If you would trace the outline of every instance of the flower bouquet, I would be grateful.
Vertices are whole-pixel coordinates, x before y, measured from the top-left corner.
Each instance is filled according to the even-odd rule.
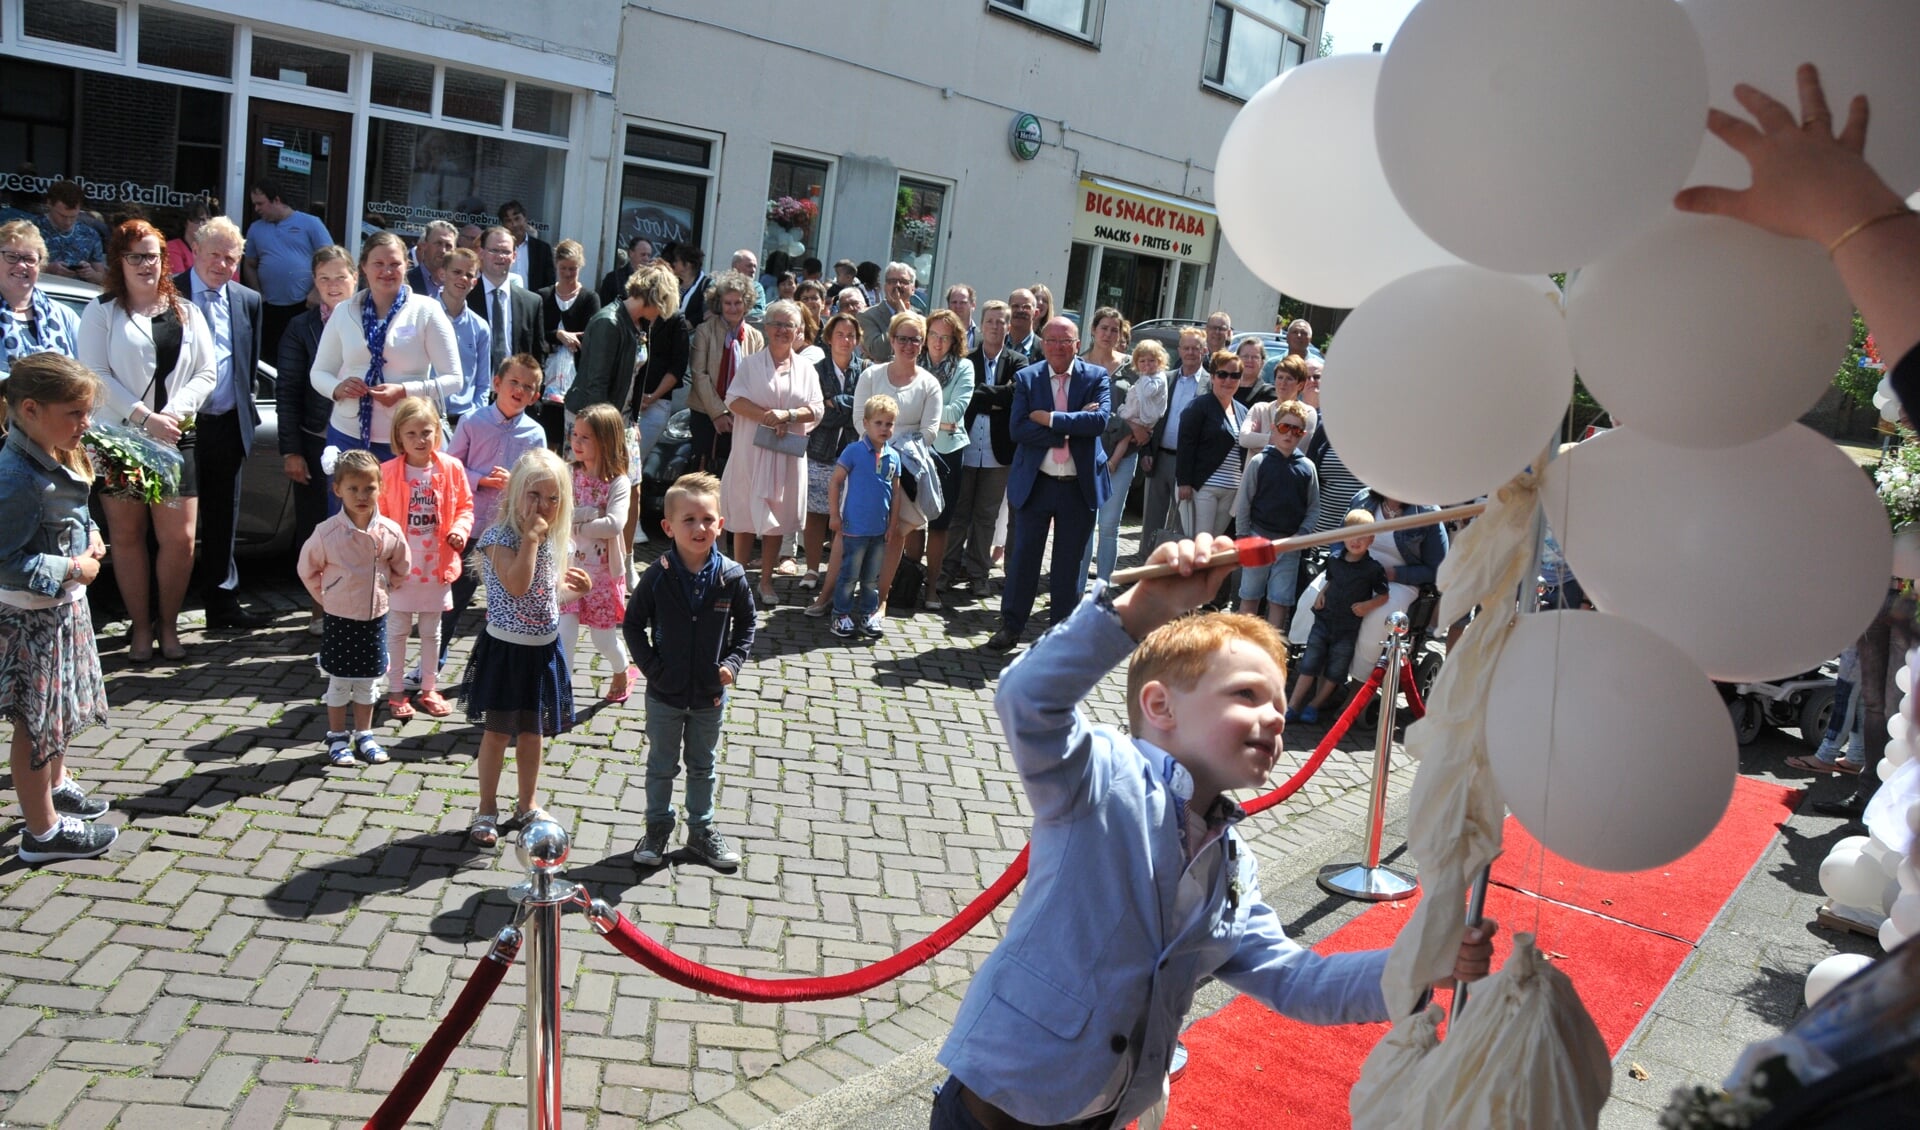
[[[802,228],[810,224],[818,216],[819,206],[813,199],[784,196],[769,200],[766,213],[769,219],[785,227]]]
[[[96,422],[81,437],[93,462],[102,492],[107,496],[131,499],[150,505],[163,502],[176,496],[179,490],[182,459],[178,450],[128,426]]]
[[[937,235],[937,219],[929,212],[925,215],[905,219],[897,229],[901,240],[916,252],[925,252],[932,247]]]
[[[1900,430],[1901,443],[1891,451],[1875,471],[1875,481],[1878,494],[1887,511],[1891,526],[1896,533],[1920,519],[1920,438],[1903,426]]]

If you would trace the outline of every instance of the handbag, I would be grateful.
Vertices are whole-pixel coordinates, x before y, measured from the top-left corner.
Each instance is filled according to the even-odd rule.
[[[545,396],[550,399],[562,399],[571,388],[577,373],[576,360],[572,350],[563,346],[556,349],[549,357],[545,366]]]
[[[782,433],[765,425],[757,425],[753,442],[755,446],[773,451],[779,454],[790,456],[803,456],[806,451],[808,438],[805,433],[794,431]]]

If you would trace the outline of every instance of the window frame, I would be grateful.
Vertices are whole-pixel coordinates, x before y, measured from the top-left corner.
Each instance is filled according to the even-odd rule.
[[[986,11],[1096,51],[1101,48],[1106,0],[1082,0],[1087,10],[1087,31],[1080,32],[1051,22],[1034,15],[1021,6],[1026,0],[985,0]]]
[[[765,202],[771,202],[773,168],[775,163],[784,160],[793,163],[804,163],[825,167],[821,182],[820,211],[813,225],[814,246],[808,253],[825,260],[824,249],[830,245],[831,225],[831,206],[834,182],[838,171],[838,160],[832,156],[802,147],[776,144],[770,148],[767,171]],[[756,252],[761,257],[761,270],[765,272],[768,255],[763,237]],[[763,232],[766,217],[762,212]]]
[[[662,120],[623,114],[619,124],[617,158],[609,162],[612,183],[608,195],[611,206],[611,220],[607,227],[608,252],[625,249],[614,246],[621,242],[620,218],[624,203],[624,177],[629,166],[704,180],[705,191],[702,203],[703,224],[698,246],[712,271],[714,262],[713,231],[718,204],[720,179],[725,147],[725,134]],[[699,142],[708,146],[706,166],[629,155],[626,151],[627,131],[634,128]]]
[[[134,61],[138,52],[133,52],[133,15],[128,4],[114,0],[88,0],[89,3],[114,9],[116,14],[115,33],[115,47],[110,50],[39,38],[30,34],[26,27],[26,0],[7,0],[7,39],[24,47],[52,54],[52,59],[38,58],[34,61],[56,61],[63,54],[84,64],[111,61],[127,64]]]
[[[1231,54],[1234,34],[1238,21],[1244,17],[1280,35],[1283,40],[1280,69],[1263,81],[1262,85],[1294,68],[1285,65],[1285,45],[1288,41],[1301,47],[1301,58],[1296,67],[1318,57],[1318,44],[1323,30],[1325,11],[1324,0],[1296,0],[1308,10],[1305,36],[1261,15],[1242,0],[1211,0],[1207,8],[1209,30],[1217,11],[1223,9],[1230,12],[1226,39],[1222,46],[1220,62],[1221,79],[1216,80],[1209,75],[1209,43],[1203,35],[1199,84],[1202,90],[1239,103],[1245,103],[1255,91],[1239,92],[1225,84],[1227,61]]]
[[[925,291],[929,311],[941,307],[945,291],[944,270],[946,266],[945,250],[951,239],[953,229],[952,212],[957,192],[957,182],[949,178],[902,169],[896,171],[895,198],[901,188],[914,187],[939,190],[942,194],[939,221],[932,250],[933,258],[932,268],[925,277],[916,277],[916,287]],[[891,258],[893,228],[889,225],[889,254]]]

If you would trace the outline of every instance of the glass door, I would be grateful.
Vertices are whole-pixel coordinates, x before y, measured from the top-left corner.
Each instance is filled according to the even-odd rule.
[[[1103,249],[1095,291],[1095,306],[1114,306],[1133,324],[1159,316],[1167,271],[1167,260],[1107,248]]]
[[[335,240],[345,244],[346,232],[354,226],[343,213],[347,206],[352,116],[346,113],[255,99],[248,104],[247,174],[249,183],[260,176],[272,179],[279,187],[284,201],[294,208],[320,216]],[[228,211],[243,217],[251,210],[243,204]]]

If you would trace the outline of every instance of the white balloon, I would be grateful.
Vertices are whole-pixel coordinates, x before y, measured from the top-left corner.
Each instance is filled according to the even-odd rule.
[[[1901,895],[1901,890],[1895,877],[1887,876],[1882,870],[1883,880],[1880,893],[1874,905],[1884,914],[1890,914],[1893,907]]]
[[[1889,916],[1905,937],[1920,933],[1920,893],[1907,892],[1900,895],[1894,902],[1889,911]]]
[[[1543,503],[1564,555],[1597,606],[1644,624],[1682,647],[1716,680],[1748,682],[1794,675],[1821,665],[1854,641],[1880,610],[1891,568],[1891,538],[1882,503],[1860,469],[1828,439],[1798,424],[1752,443],[1709,452],[1659,443],[1628,427],[1612,429],[1566,452],[1549,466]]]
[[[1836,987],[1850,977],[1874,963],[1868,955],[1850,954],[1837,954],[1820,961],[1809,973],[1805,989],[1806,1002],[1810,1008]]]
[[[1819,874],[1822,890],[1837,904],[1868,909],[1878,909],[1884,884],[1876,862],[1856,847],[1832,849],[1820,865]]]
[[[1896,399],[1880,406],[1880,415],[1883,420],[1889,423],[1896,423],[1900,422],[1902,407]]]
[[[1920,579],[1920,524],[1911,524],[1901,529],[1893,538],[1892,576],[1907,579]]]
[[[1895,682],[1897,689],[1904,695],[1912,693],[1912,667],[1904,664],[1895,672]]]
[[[1883,950],[1889,952],[1898,947],[1909,935],[1901,933],[1892,918],[1888,918],[1882,921],[1878,931],[1878,938]]]
[[[1864,852],[1876,842],[1871,835],[1850,835],[1837,841],[1829,848],[1829,854],[1838,851],[1849,851]]]
[[[1382,68],[1375,108],[1375,133],[1386,178],[1407,214],[1442,247],[1463,259],[1504,272],[1551,272],[1592,262],[1668,211],[1701,145],[1707,90],[1704,56],[1686,14],[1670,0],[1424,0],[1406,17]]]
[[[1888,717],[1887,724],[1888,734],[1890,739],[1898,738],[1903,740],[1912,736],[1911,722],[1902,714],[1897,713]]]
[[[1920,5],[1896,0],[1828,0],[1814,5],[1798,0],[1683,0],[1704,51],[1711,104],[1750,119],[1731,94],[1735,83],[1748,83],[1774,96],[1799,117],[1796,70],[1803,61],[1817,65],[1836,129],[1845,121],[1851,96],[1866,93],[1872,114],[1864,156],[1902,196],[1920,187],[1920,84],[1914,81],[1912,47],[1920,41]],[[1708,136],[1687,183],[1747,187],[1751,180],[1747,162],[1720,140]]]
[[[1876,764],[1875,771],[1880,781],[1885,782],[1891,778],[1893,774],[1900,766],[1893,761],[1884,757]]]
[[[1364,483],[1405,502],[1443,504],[1478,497],[1525,469],[1553,436],[1572,393],[1572,361],[1559,308],[1529,279],[1464,265],[1428,269],[1399,279],[1378,290],[1349,315],[1330,354],[1322,389],[1322,418],[1345,466]]]
[[[1916,836],[1920,836],[1920,802],[1914,802],[1908,806],[1905,816],[1909,828]]]
[[[1260,279],[1285,293],[1321,305],[1351,308],[1391,280],[1424,268],[1458,262],[1409,220],[1385,181],[1374,140],[1374,94],[1384,56],[1358,53],[1325,57],[1287,71],[1258,91],[1236,115],[1221,144],[1214,179],[1221,229],[1237,255]],[[1302,162],[1296,138],[1307,121],[1318,139],[1310,161]],[[1299,216],[1311,212],[1314,221],[1300,224]]]
[[[1916,870],[1912,858],[1909,857],[1901,861],[1896,871],[1896,879],[1904,893],[1920,891],[1920,870]]]
[[[1896,741],[1890,739],[1885,749],[1885,760],[1890,762],[1897,767],[1914,757],[1915,749],[1913,741],[1910,737]]]
[[[1567,302],[1568,333],[1580,378],[1617,421],[1663,442],[1692,447],[1725,447],[1753,441],[1796,421],[1827,391],[1850,341],[1852,303],[1822,248],[1811,241],[1786,239],[1733,220],[1672,212],[1636,238],[1582,269],[1569,283]]]
[[[1553,851],[1586,867],[1625,872],[1661,866],[1687,853],[1713,830],[1728,804],[1737,770],[1737,748],[1726,708],[1709,681],[1677,647],[1631,622],[1599,612],[1555,611],[1522,617],[1498,658],[1486,710],[1488,756],[1499,791],[1516,818]]]

